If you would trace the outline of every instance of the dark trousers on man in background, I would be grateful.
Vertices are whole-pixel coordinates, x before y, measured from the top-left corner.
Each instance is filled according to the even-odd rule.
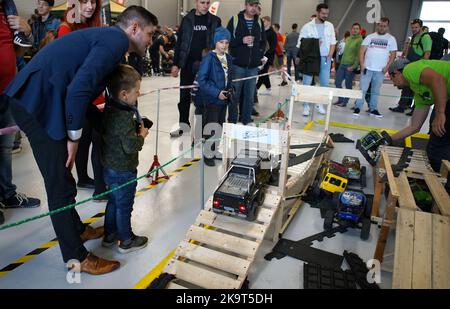
[[[435,117],[435,111],[434,108],[430,117],[430,138],[427,147],[427,154],[431,165],[434,171],[439,172],[441,167],[442,160],[450,160],[450,99],[446,105],[446,112],[445,110],[446,120],[445,127],[446,133],[441,137],[436,136],[432,130],[432,124]]]
[[[43,177],[47,195],[48,205],[50,211],[59,209],[67,205],[74,203],[77,192],[75,181],[70,170],[65,167],[68,156],[67,149],[67,142],[65,139],[59,141],[51,139],[47,133],[33,117],[24,109],[13,103],[11,103],[11,110],[16,123],[27,136],[31,146],[36,162]],[[64,262],[74,259],[82,261],[87,257],[88,253],[80,237],[85,228],[76,210],[73,208],[51,216],[52,223],[57,237],[62,254]]]
[[[178,103],[179,117],[179,124],[186,124],[190,126],[189,116],[190,112],[191,98],[190,89],[180,89],[180,102]],[[192,70],[193,62],[187,62],[185,67],[181,69],[180,74],[180,86],[192,85],[194,81],[195,76]]]

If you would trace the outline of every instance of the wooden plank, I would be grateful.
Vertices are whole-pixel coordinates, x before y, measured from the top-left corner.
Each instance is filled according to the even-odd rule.
[[[432,274],[433,284],[433,288],[438,289],[450,289],[450,217],[446,217],[437,215],[433,215],[433,265]]]
[[[265,198],[263,202],[263,207],[271,208],[275,208],[279,206],[280,204],[281,199],[280,196],[266,193]]]
[[[415,212],[414,237],[412,283],[412,289],[428,289],[432,288],[432,218],[431,214],[420,212]],[[399,239],[400,243],[405,240]]]
[[[248,260],[233,256],[220,252],[207,248],[183,241],[178,247],[175,255],[181,256],[202,264],[225,271],[238,276],[245,276],[248,272],[250,264]]]
[[[394,175],[392,169],[390,160],[387,152],[386,151],[382,151],[382,157],[384,164],[388,180],[390,189],[390,192],[396,197],[400,196],[399,195],[397,186]]]
[[[380,232],[376,247],[375,252],[374,258],[383,263],[383,257],[386,244],[389,234],[390,228],[394,218],[395,214],[395,210],[398,198],[393,195],[390,191],[388,197],[386,204],[386,210],[384,215]]]
[[[414,248],[413,244],[414,240],[414,222],[416,212],[406,209],[399,209],[397,221],[394,261],[394,266],[392,288],[397,289],[411,289],[412,285],[412,276],[413,256]]]
[[[401,172],[399,176],[396,180],[399,192],[399,197],[398,201],[401,208],[405,208],[415,210],[419,210],[421,209],[416,206],[415,200],[405,172]]]
[[[238,289],[241,285],[240,281],[221,275],[216,273],[188,263],[178,260],[173,259],[168,263],[172,265],[170,265],[166,268],[166,272],[175,275],[179,279],[193,284],[206,289]]]
[[[326,87],[321,87],[304,85],[300,85],[296,84],[297,95],[306,94],[318,96],[324,96],[328,97],[330,91],[332,92],[334,97],[345,97],[354,99],[358,99],[362,98],[362,90],[356,90],[336,88]],[[301,101],[300,99],[296,101]]]
[[[443,160],[441,166],[440,172],[443,178],[447,178],[448,176],[449,171],[450,173],[450,162],[447,160]]]
[[[266,224],[270,224],[275,213],[276,209],[259,208],[258,213],[256,221],[258,221],[262,222]]]
[[[167,285],[166,289],[187,289],[187,288],[181,285],[171,282]]]
[[[262,240],[266,231],[267,226],[259,224],[242,220],[243,219],[235,218],[230,216],[222,215],[215,214],[214,212],[202,210],[196,220],[196,224],[202,224],[212,226],[224,230],[243,235],[252,238],[259,240]]]
[[[222,233],[207,229],[196,226],[191,226],[186,236],[188,240],[190,239],[209,245],[242,255],[249,257],[254,257],[255,254],[259,245],[257,242],[252,241],[240,238]]]
[[[433,197],[434,201],[437,205],[442,215],[446,216],[450,216],[450,197],[442,184],[436,176],[428,174],[423,176]]]

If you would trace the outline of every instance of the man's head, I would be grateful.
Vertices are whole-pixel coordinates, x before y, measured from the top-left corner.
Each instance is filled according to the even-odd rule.
[[[420,19],[413,19],[410,24],[411,30],[413,35],[417,35],[417,34],[421,33],[423,24],[423,21]]]
[[[292,26],[292,31],[297,31],[298,29],[298,24],[296,23],[295,22]]]
[[[445,32],[445,28],[439,28],[438,30],[438,34],[443,35]]]
[[[111,96],[116,99],[120,99],[130,105],[136,105],[137,99],[140,94],[140,89],[141,77],[139,73],[132,67],[124,64],[119,64],[114,70],[108,77],[107,83],[107,87],[109,91]]]
[[[377,24],[377,33],[381,35],[385,34],[387,33],[389,29],[389,25],[390,21],[389,18],[383,16]]]
[[[359,35],[361,31],[361,25],[358,23],[354,23],[352,26],[351,31],[351,35]]]
[[[265,16],[262,18],[265,29],[269,29],[269,28],[271,25],[271,17],[269,16]]]
[[[428,33],[429,32],[429,28],[427,26],[423,26],[422,28],[422,32],[424,33]]]
[[[260,1],[258,0],[245,0],[245,13],[250,16],[254,16],[259,14],[259,9]]]
[[[221,27],[219,27],[215,30],[214,37],[214,42],[216,51],[217,51],[221,54],[225,53],[228,49],[230,38],[231,40],[231,35],[229,31],[225,28]]]
[[[196,13],[199,15],[204,15],[208,13],[210,6],[210,0],[196,0]]]
[[[329,13],[329,9],[328,5],[324,3],[320,3],[316,8],[317,15],[316,19],[323,23],[324,22],[328,19]]]
[[[273,24],[273,27],[276,33],[277,31],[277,34],[280,30],[280,25],[278,23],[274,23],[276,24]]]
[[[49,14],[51,10],[51,9],[54,5],[54,0],[38,0],[37,3],[38,16],[45,16]]]
[[[346,31],[344,34],[344,38],[346,39],[347,38],[351,35],[350,31]]]
[[[142,7],[138,6],[130,6],[118,16],[116,25],[125,31],[130,41],[130,47],[129,51],[133,51],[144,56],[146,48],[151,44],[154,30],[158,23],[157,17]]]
[[[390,65],[389,69],[389,73],[390,77],[394,84],[397,88],[401,89],[405,88],[409,86],[409,83],[403,75],[403,69],[404,69],[406,65],[410,63],[407,59],[406,59],[401,58],[396,60]]]

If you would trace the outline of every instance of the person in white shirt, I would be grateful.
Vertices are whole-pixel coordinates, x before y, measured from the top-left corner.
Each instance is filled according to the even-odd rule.
[[[302,27],[297,44],[297,48],[300,48],[302,38],[314,38],[319,39],[321,61],[319,77],[321,86],[328,87],[329,83],[330,73],[332,58],[336,45],[336,38],[333,24],[327,21],[329,14],[329,10],[328,5],[321,3],[316,8],[317,13],[316,17]],[[303,85],[311,85],[314,77],[311,75],[303,74]],[[304,103],[304,107],[303,116],[309,116],[310,110],[309,104]],[[324,114],[326,113],[324,107],[316,104],[315,106],[319,113]]]
[[[389,19],[383,16],[377,24],[377,32],[371,34],[366,37],[363,42],[360,51],[360,65],[361,69],[360,88],[363,92],[363,98],[364,98],[368,89],[370,84],[372,85],[370,90],[371,94],[369,105],[369,115],[377,117],[382,117],[377,108],[379,93],[384,80],[384,76],[392,62],[395,60],[397,49],[397,43],[395,37],[394,37],[388,33],[389,25]],[[358,99],[355,104],[354,115],[359,115],[361,109],[363,105],[363,99]]]

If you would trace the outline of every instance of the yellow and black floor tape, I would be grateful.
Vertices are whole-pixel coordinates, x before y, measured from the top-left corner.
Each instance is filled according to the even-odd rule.
[[[41,254],[59,243],[56,237],[50,241],[42,245],[18,259],[13,262],[0,270],[0,278],[6,275],[17,268],[25,263]],[[188,168],[201,159],[197,158],[185,164],[179,168],[168,174],[171,177],[176,175],[180,173]],[[137,197],[143,194],[149,190],[155,187],[159,184],[168,181],[162,178],[157,181],[158,183],[154,185],[149,185],[139,190],[136,194]],[[97,221],[105,215],[105,211],[103,210],[90,218],[85,220],[83,224],[88,225]]]

